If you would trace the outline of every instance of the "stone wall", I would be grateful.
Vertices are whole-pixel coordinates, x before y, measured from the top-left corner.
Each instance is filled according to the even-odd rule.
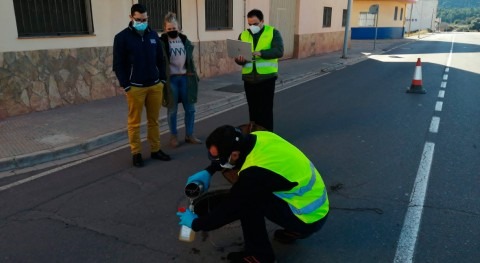
[[[36,111],[42,111],[68,105],[78,104],[123,94],[123,90],[119,87],[115,74],[112,70],[112,47],[96,47],[92,48],[30,51],[20,52],[10,52],[0,53],[0,120],[5,118]],[[221,41],[214,41],[195,43],[194,55],[198,73],[201,78],[209,77],[241,70],[227,54],[225,40]]]
[[[206,78],[238,71],[242,68],[236,64],[232,58],[228,57],[227,49],[225,39],[220,41],[212,41],[197,43],[195,43],[194,55],[198,73],[201,78]],[[201,55],[200,57],[198,54],[199,50]]]
[[[330,32],[326,33],[307,34],[299,35],[295,35],[294,42],[294,58],[303,58],[322,54],[340,50],[343,48],[344,38],[344,32]]]
[[[91,48],[29,51],[21,52],[10,52],[0,53],[0,119],[36,111],[42,111],[68,105],[83,103],[94,100],[110,97],[119,94],[123,91],[116,87],[116,78],[112,68],[112,47]]]

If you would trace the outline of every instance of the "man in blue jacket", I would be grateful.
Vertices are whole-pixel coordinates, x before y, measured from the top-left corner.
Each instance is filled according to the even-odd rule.
[[[113,68],[119,81],[121,87],[125,89],[128,106],[128,133],[134,167],[142,167],[144,164],[141,153],[140,125],[143,107],[146,108],[147,121],[148,123],[147,136],[151,151],[151,158],[166,161],[172,159],[160,149],[159,114],[163,98],[163,89],[166,79],[166,72],[165,55],[158,34],[148,26],[148,18],[146,8],[140,4],[135,4],[131,7],[130,22],[128,27],[116,35],[114,39],[113,54]]]

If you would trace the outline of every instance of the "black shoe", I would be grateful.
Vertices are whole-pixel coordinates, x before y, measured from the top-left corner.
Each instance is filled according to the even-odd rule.
[[[308,234],[303,234],[293,231],[285,229],[279,229],[274,232],[274,239],[279,242],[282,243],[287,244],[291,244],[295,242],[296,240],[301,239],[307,238],[310,235]]]
[[[143,161],[141,153],[136,153],[138,154],[134,154],[132,157],[133,162],[133,166],[138,167],[143,167],[144,165],[144,161]]]
[[[264,259],[257,256],[252,255],[248,255],[245,251],[242,251],[238,252],[231,252],[227,255],[227,259],[232,263],[271,263],[276,262],[275,257],[274,259],[273,255],[271,259]]]
[[[158,150],[157,152],[153,152],[151,153],[151,157],[152,159],[156,159],[166,161],[170,161],[171,159],[171,157],[163,152],[164,151]]]

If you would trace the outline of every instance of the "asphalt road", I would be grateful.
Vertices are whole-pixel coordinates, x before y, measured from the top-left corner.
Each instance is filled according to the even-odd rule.
[[[279,262],[473,262],[480,256],[480,204],[480,193],[477,189],[480,179],[480,109],[479,104],[480,62],[480,34],[437,34],[437,35],[326,75],[275,94],[275,131],[302,149],[316,165],[329,189],[331,213],[323,229],[312,237],[287,246],[273,242]],[[132,168],[128,148],[122,148],[86,162],[55,171],[43,171],[47,176],[0,192],[0,262],[225,262],[226,253],[242,249],[242,236],[239,224],[233,224],[205,235],[198,234],[194,243],[178,242],[177,207],[188,203],[182,193],[187,176],[208,165],[205,146],[183,145],[176,150],[164,149],[175,158],[170,162],[147,161],[145,168]],[[237,125],[248,121],[246,105],[197,122],[197,134],[204,138],[217,126],[227,123]],[[404,91],[410,86],[417,58],[421,58],[425,94],[408,94]],[[212,189],[226,189],[229,184],[219,175],[215,175]],[[438,129],[432,128],[432,118],[439,122]],[[268,224],[269,231],[273,232],[278,226]],[[24,179],[33,174],[8,179]],[[405,220],[409,214],[414,214],[413,220]],[[165,134],[161,141],[168,142]]]

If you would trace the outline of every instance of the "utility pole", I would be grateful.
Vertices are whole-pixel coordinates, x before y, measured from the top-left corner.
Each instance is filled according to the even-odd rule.
[[[422,2],[420,5],[420,12],[418,24],[419,24],[418,33],[418,38],[420,39],[421,32],[423,28],[422,22],[423,10],[424,3]]]
[[[352,5],[352,0],[348,0],[347,13],[345,28],[344,41],[343,47],[343,51],[342,58],[346,59],[347,57],[347,52],[349,35],[350,27],[350,20]]]
[[[374,45],[373,47],[374,51],[376,47],[376,43],[378,32],[378,21],[379,15],[378,10],[376,14],[375,13],[376,18],[375,21],[376,19],[375,24],[375,32]]]
[[[435,8],[433,8],[432,13],[431,25],[431,29],[433,32],[434,30],[435,32],[434,27],[433,25],[436,17],[435,14]]]
[[[410,14],[409,23],[408,36],[410,36],[411,32],[412,15],[413,7],[413,3],[412,1],[411,6]]]
[[[376,43],[378,31],[378,27],[379,9],[379,5],[377,4],[373,4],[375,5],[371,5],[369,9],[369,14],[374,14],[375,16],[375,22],[374,20],[375,26],[375,33],[374,44],[373,49],[375,50]]]

